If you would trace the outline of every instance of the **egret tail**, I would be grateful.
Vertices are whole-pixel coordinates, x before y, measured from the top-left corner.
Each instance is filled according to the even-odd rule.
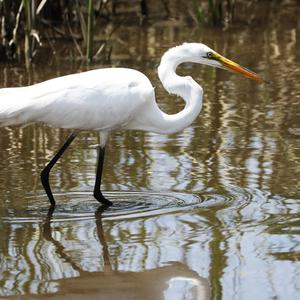
[[[26,99],[26,91],[22,88],[4,88],[0,90],[0,127],[12,125],[17,125],[27,123],[29,119],[29,115],[33,113],[30,108],[30,102]]]

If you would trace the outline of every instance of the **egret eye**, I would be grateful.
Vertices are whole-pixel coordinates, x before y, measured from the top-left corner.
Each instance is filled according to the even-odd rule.
[[[208,52],[207,54],[207,58],[212,59],[213,57],[213,52]]]

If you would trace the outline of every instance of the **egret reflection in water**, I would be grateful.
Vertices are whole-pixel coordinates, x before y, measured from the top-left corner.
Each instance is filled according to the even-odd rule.
[[[147,286],[154,284],[158,279],[166,284],[157,283],[157,295],[163,292],[166,296],[179,291],[187,294],[199,292],[199,287],[210,285],[210,294],[217,297],[222,295],[221,279],[223,275],[219,271],[230,267],[230,258],[226,257],[226,253],[234,253],[233,258],[245,257],[244,264],[232,269],[232,273],[243,273],[243,268],[251,269],[259,278],[268,278],[267,282],[261,281],[255,283],[261,291],[265,285],[275,285],[278,292],[282,291],[276,277],[268,277],[269,270],[272,266],[273,257],[283,261],[294,261],[297,257],[297,239],[286,241],[293,232],[289,229],[297,220],[297,214],[286,224],[281,224],[282,208],[296,209],[297,201],[281,199],[262,193],[257,190],[244,190],[232,187],[226,191],[227,195],[211,193],[203,194],[202,200],[197,197],[191,199],[189,194],[177,194],[165,195],[167,199],[162,207],[154,206],[159,198],[159,194],[117,193],[108,194],[117,205],[103,212],[98,210],[93,200],[88,198],[88,194],[60,195],[64,205],[58,205],[54,213],[47,214],[46,205],[38,211],[32,208],[27,214],[32,214],[32,218],[22,217],[25,211],[16,211],[12,213],[13,217],[2,219],[6,243],[2,243],[2,251],[1,268],[7,271],[2,273],[1,286],[2,295],[20,295],[67,292],[78,287],[77,293],[81,293],[81,282],[92,291],[99,285],[98,280],[106,282],[106,287],[114,287],[108,282],[113,278],[119,283],[126,281],[125,291],[131,294],[136,282],[141,282],[139,293],[148,292]],[[133,204],[139,202],[139,197],[149,200],[151,209],[145,205],[140,217]],[[226,276],[234,294],[242,292],[246,287],[237,285]],[[292,264],[286,277],[293,282],[297,272],[297,266]],[[248,222],[238,223],[235,218],[241,215]],[[251,284],[252,274],[245,274],[246,283]],[[210,241],[221,241],[224,236],[228,237],[225,243],[213,243]],[[177,199],[178,205],[172,207],[170,199]],[[76,208],[80,196],[80,203],[87,203]],[[112,290],[108,288],[106,292],[114,296]],[[257,275],[255,269],[263,265]],[[192,209],[186,209],[193,202]],[[287,247],[281,247],[285,241]],[[122,212],[127,206],[127,213]],[[283,250],[279,255],[277,249]],[[275,267],[274,272],[280,272]],[[145,290],[141,287],[146,284]]]
[[[143,272],[139,270],[134,271],[134,264],[130,267],[132,271],[124,270],[112,262],[110,258],[110,246],[106,241],[105,225],[103,226],[102,214],[105,208],[101,207],[95,211],[94,219],[89,222],[93,227],[85,225],[64,238],[65,230],[59,231],[62,226],[69,222],[53,218],[54,208],[48,210],[47,218],[40,225],[41,243],[37,241],[36,246],[40,249],[35,254],[35,261],[29,249],[27,255],[36,263],[26,279],[15,281],[13,294],[23,294],[25,289],[34,294],[55,293],[55,299],[64,299],[66,293],[71,293],[75,299],[80,299],[88,290],[91,297],[101,297],[97,299],[131,299],[135,298],[148,299],[172,299],[172,293],[176,292],[178,299],[208,299],[209,289],[207,280],[201,277],[194,271],[181,262],[172,261],[146,268]],[[26,267],[26,260],[19,260],[19,268]],[[78,237],[73,242],[69,239],[74,233]],[[89,235],[90,245],[84,245],[87,241],[87,235]],[[82,243],[80,249],[76,247],[76,243]],[[149,220],[153,226],[157,226],[154,221]],[[9,280],[4,286],[9,286]],[[9,268],[7,272],[14,272]],[[78,254],[83,248],[83,253]],[[90,233],[87,229],[93,229]],[[147,259],[152,260],[151,255]],[[86,247],[91,248],[88,252]],[[183,284],[185,288],[181,289]]]

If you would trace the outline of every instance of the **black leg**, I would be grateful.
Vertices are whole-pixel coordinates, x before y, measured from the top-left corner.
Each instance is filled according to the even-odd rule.
[[[94,189],[94,197],[101,203],[106,206],[108,206],[112,205],[112,202],[106,199],[103,195],[101,191],[101,182],[103,167],[105,151],[105,147],[99,147],[98,163],[97,166],[96,177]]]
[[[75,138],[77,134],[73,133],[72,132],[63,145],[55,155],[41,172],[41,181],[44,188],[51,204],[51,206],[55,206],[55,201],[50,187],[49,180],[49,174],[52,168],[62,155]]]

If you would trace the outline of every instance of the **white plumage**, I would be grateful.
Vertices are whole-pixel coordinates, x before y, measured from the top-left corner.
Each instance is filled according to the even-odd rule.
[[[68,75],[25,87],[0,89],[0,126],[16,125],[37,122],[42,122],[54,127],[67,128],[76,130],[96,130],[100,132],[102,139],[97,174],[101,178],[105,144],[109,133],[114,130],[131,129],[137,129],[166,134],[179,131],[190,125],[201,111],[203,90],[190,76],[180,76],[176,74],[176,69],[179,64],[186,62],[194,62],[232,70],[238,72],[259,82],[263,81],[258,75],[225,58],[203,44],[197,43],[184,43],[183,45],[169,49],[163,56],[158,71],[159,77],[166,90],[170,93],[181,96],[186,104],[183,110],[176,114],[169,115],[160,110],[156,102],[154,89],[148,78],[142,73],[133,69],[121,68],[110,68],[94,70],[77,74]],[[61,149],[42,172],[42,182],[52,205],[55,203],[48,181],[49,172],[56,162],[76,136],[75,132],[69,138]],[[95,198],[106,205],[111,203],[104,198],[100,190],[100,181],[96,179],[94,194]]]
[[[15,124],[21,124],[33,122],[43,122],[55,127],[88,130],[111,130],[115,128],[122,128],[130,121],[145,102],[146,101],[151,101],[154,95],[152,86],[146,76],[139,72],[131,69],[115,68],[107,68],[69,75],[45,81],[28,87],[10,88],[0,90],[0,123],[5,126]]]

